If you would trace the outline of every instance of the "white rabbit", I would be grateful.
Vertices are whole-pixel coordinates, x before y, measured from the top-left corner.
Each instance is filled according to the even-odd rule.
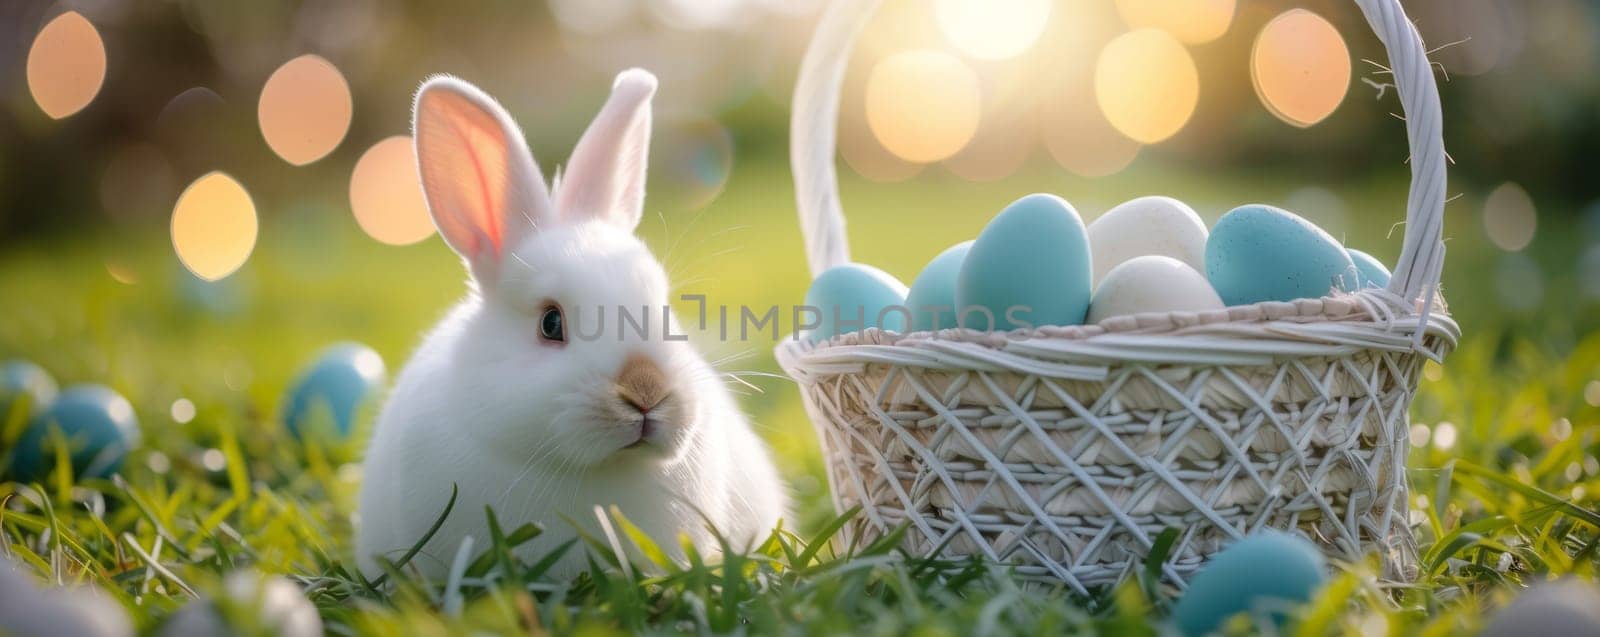
[[[667,550],[677,549],[681,532],[707,553],[716,551],[705,521],[737,543],[763,539],[787,512],[787,495],[762,441],[755,435],[717,375],[686,341],[666,338],[661,324],[669,299],[668,278],[648,248],[632,234],[641,217],[655,77],[634,68],[617,76],[611,97],[577,144],[563,179],[548,189],[519,129],[498,103],[472,85],[451,77],[432,77],[416,94],[413,125],[416,154],[426,202],[443,240],[467,262],[473,290],[426,338],[398,377],[367,450],[359,508],[358,564],[369,575],[378,572],[375,555],[396,559],[422,537],[444,508],[455,484],[459,499],[441,529],[412,561],[425,575],[442,578],[464,538],[473,537],[476,553],[490,545],[484,508],[492,507],[506,532],[529,521],[544,526],[546,533],[518,550],[525,560],[540,556],[576,536],[568,518],[600,537],[593,507],[614,505]],[[578,545],[550,572],[559,578],[574,575],[586,564]],[[648,307],[650,333],[644,336],[618,316],[620,306],[639,321]]]

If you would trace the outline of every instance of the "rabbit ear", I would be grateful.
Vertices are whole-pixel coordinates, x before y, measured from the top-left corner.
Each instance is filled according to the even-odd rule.
[[[642,212],[651,124],[650,101],[657,87],[656,77],[646,71],[635,68],[622,72],[615,80],[611,96],[576,146],[557,194],[557,208],[565,219],[597,218],[610,222],[631,232],[639,222]]]
[[[552,205],[544,181],[520,131],[502,107],[475,86],[452,77],[437,76],[426,81],[415,96],[413,134],[421,182],[429,210],[442,238],[467,261],[474,277],[482,282],[498,275],[505,252],[551,217]]]

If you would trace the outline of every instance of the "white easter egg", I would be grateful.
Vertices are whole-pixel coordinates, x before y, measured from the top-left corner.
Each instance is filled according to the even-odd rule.
[[[1183,202],[1165,196],[1147,196],[1128,201],[1113,208],[1092,222],[1087,229],[1093,260],[1094,281],[1097,286],[1117,265],[1136,257],[1146,255],[1161,255],[1176,259],[1203,273],[1205,266],[1205,251],[1208,232],[1204,223],[1195,211]]]
[[[1110,317],[1142,313],[1183,311],[1198,312],[1223,309],[1225,304],[1203,275],[1182,261],[1162,255],[1145,255],[1135,257],[1116,266],[1106,275],[1093,295],[1088,313],[1087,323],[1094,324]]]

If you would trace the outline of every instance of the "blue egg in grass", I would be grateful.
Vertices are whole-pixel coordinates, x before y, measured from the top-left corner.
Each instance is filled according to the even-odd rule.
[[[1092,260],[1086,229],[1078,213],[1066,201],[1054,195],[1032,194],[1013,202],[991,220],[971,246],[961,266],[956,285],[957,319],[964,328],[999,331],[1045,325],[1082,325],[1089,307],[1092,284]]]
[[[1278,531],[1266,530],[1247,536],[1213,556],[1193,579],[1174,610],[1174,618],[1184,635],[1197,636],[1215,631],[1229,618],[1243,611],[1269,618],[1281,627],[1294,607],[1308,602],[1327,578],[1325,559],[1319,550],[1304,539]]]
[[[139,444],[141,434],[136,415],[130,403],[115,391],[100,385],[87,384],[68,387],[47,407],[35,416],[17,442],[11,458],[11,470],[20,482],[44,480],[53,468],[63,443],[75,473],[79,478],[106,478],[119,471],[128,452]]]
[[[942,252],[926,265],[911,285],[905,304],[913,314],[911,331],[930,331],[957,327],[955,297],[956,281],[962,264],[973,242],[967,241],[955,245]]]
[[[1348,292],[1357,280],[1355,265],[1349,253],[1327,233],[1310,222],[1292,213],[1267,205],[1245,205],[1226,213],[1213,228],[1206,243],[1206,275],[1227,306],[1247,305],[1267,301],[1286,301],[1327,296],[1335,288]]]
[[[0,364],[0,444],[12,440],[35,414],[48,406],[57,396],[57,384],[47,372],[37,365],[25,360],[13,359]]]
[[[386,380],[386,368],[381,356],[369,347],[358,343],[345,342],[333,345],[322,351],[314,362],[299,375],[285,398],[283,409],[284,421],[290,432],[298,438],[304,439],[309,435],[325,435],[341,439],[349,436],[362,409],[379,395]]]
[[[1356,267],[1358,282],[1358,288],[1375,287],[1383,288],[1388,286],[1391,276],[1389,269],[1380,261],[1371,255],[1359,250],[1346,249]]]
[[[818,275],[809,288],[805,297],[806,315],[801,320],[813,319],[816,327],[804,330],[801,336],[814,341],[822,341],[841,334],[856,332],[871,327],[893,332],[906,332],[909,311],[905,306],[908,289],[893,276],[870,266],[852,263],[831,268]]]

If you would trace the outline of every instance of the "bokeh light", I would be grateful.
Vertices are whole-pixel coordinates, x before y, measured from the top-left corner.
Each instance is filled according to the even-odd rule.
[[[1321,16],[1303,9],[1293,9],[1277,16],[1264,27],[1256,39],[1251,55],[1251,75],[1256,93],[1268,110],[1285,122],[1303,128],[1315,125],[1333,113],[1344,99],[1351,81],[1350,53],[1342,37],[1334,26]]]
[[[335,66],[322,57],[308,54],[290,60],[274,71],[263,86],[258,107],[260,129],[269,146],[281,158],[293,165],[305,165],[324,157],[339,145],[349,128],[353,107],[350,89],[344,77]]]
[[[1458,432],[1456,427],[1453,423],[1446,421],[1442,421],[1433,428],[1433,443],[1435,447],[1444,450],[1448,450],[1452,448],[1456,442],[1458,437]]]
[[[958,58],[945,53],[929,50],[913,50],[896,53],[880,61],[871,72],[866,85],[866,115],[869,126],[879,143],[894,155],[911,162],[926,163],[942,160],[959,152],[975,135],[980,118],[980,89],[977,74]]]
[[[1166,31],[1182,42],[1192,44],[1209,42],[1221,36],[1227,31],[1235,12],[1235,0],[1117,0],[1116,6],[1124,21],[1133,29],[1156,28]]]
[[[96,28],[81,14],[69,11],[51,20],[36,36],[28,53],[26,68],[27,82],[34,101],[46,115],[54,119],[65,118],[81,110],[91,102],[100,90],[105,78],[107,65],[105,46]]]
[[[1184,46],[1165,31],[1156,29],[1141,29],[1121,35],[1106,45],[1098,59],[1095,72],[1096,99],[1102,113],[1117,130],[1137,142],[1151,144],[1167,139],[1183,128],[1194,112],[1199,97],[1199,78],[1195,64]]]
[[[172,418],[177,424],[186,424],[194,419],[196,415],[196,405],[189,399],[180,397],[172,403],[169,410]]]
[[[435,229],[427,209],[417,170],[416,158],[411,138],[403,135],[386,138],[369,148],[356,163],[350,179],[349,198],[354,217],[363,231],[377,241],[392,245],[406,245],[421,241],[432,235]]]
[[[652,176],[673,199],[675,204],[690,209],[699,209],[711,203],[723,190],[731,173],[734,147],[732,134],[718,122],[708,119],[692,118],[667,121],[657,127],[652,145]]]
[[[942,34],[961,52],[974,58],[988,60],[1000,60],[1017,56],[1037,42],[1044,30],[1050,16],[1052,0],[937,0],[934,7],[935,16]]]
[[[1506,182],[1495,188],[1485,200],[1483,206],[1483,222],[1486,234],[1493,243],[1503,250],[1514,252],[1522,250],[1530,244],[1535,235],[1537,227],[1537,211],[1531,198],[1521,186],[1513,182]]]
[[[255,207],[247,191],[233,178],[221,172],[211,172],[197,179],[179,196],[172,215],[171,234],[174,248],[182,264],[196,276],[207,281],[217,281],[233,273],[245,263],[253,249],[258,231]]]

